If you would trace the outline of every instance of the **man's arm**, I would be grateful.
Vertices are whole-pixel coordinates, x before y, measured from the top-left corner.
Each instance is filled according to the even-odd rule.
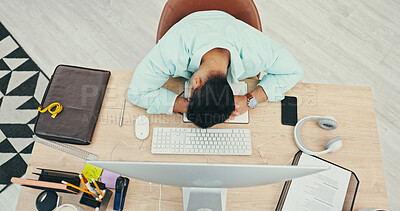
[[[159,42],[146,56],[139,64],[135,71],[130,84],[127,97],[129,101],[136,105],[147,109],[147,113],[154,114],[171,113],[171,111],[175,111],[174,107],[177,100],[178,99],[176,94],[162,87],[172,74],[173,76],[177,68],[186,67],[188,58],[189,58],[185,49],[184,40],[179,32],[179,29],[172,27]],[[182,100],[178,100],[180,104]]]
[[[267,100],[271,102],[279,101],[283,99],[286,92],[292,88],[297,83],[302,79],[304,73],[303,69],[299,63],[292,54],[282,47],[276,43],[272,41],[272,47],[274,54],[273,58],[275,59],[271,66],[266,70],[265,70],[268,74],[264,76],[255,89],[251,93],[252,96],[257,99],[259,103],[261,103]],[[247,97],[242,95],[243,96],[235,96],[235,110],[232,114],[229,119],[233,119],[238,116],[244,113],[250,109],[247,102]]]
[[[263,90],[266,95],[268,101],[274,102],[281,101],[284,97],[285,93],[298,83],[302,78],[304,74],[303,68],[293,55],[288,51],[282,47],[275,43],[274,49],[275,53],[274,57],[275,59],[274,63],[266,70],[267,74],[262,79],[259,83],[258,86],[262,87]]]

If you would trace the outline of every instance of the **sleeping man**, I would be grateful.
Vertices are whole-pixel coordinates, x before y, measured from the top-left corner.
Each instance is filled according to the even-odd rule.
[[[175,112],[187,113],[188,119],[201,128],[207,128],[240,115],[251,109],[255,109],[259,103],[280,101],[284,98],[284,94],[303,78],[303,69],[293,55],[277,43],[258,30],[226,13],[221,11],[202,11],[188,15],[172,27],[146,56],[137,67],[132,78],[128,93],[128,100],[136,105],[147,109],[148,114],[160,114],[164,113],[171,114]],[[256,76],[261,73],[264,75],[255,89],[245,95],[234,95],[229,85],[240,80]],[[170,77],[182,77],[189,79],[188,92],[188,100],[162,87]]]

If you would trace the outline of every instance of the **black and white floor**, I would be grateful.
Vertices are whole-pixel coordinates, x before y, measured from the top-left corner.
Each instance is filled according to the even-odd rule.
[[[37,109],[41,101],[49,79],[26,53],[23,49],[2,24],[0,22],[0,119],[0,193],[9,186],[11,177],[22,177],[25,173],[26,169],[33,146],[33,129],[37,114]]]

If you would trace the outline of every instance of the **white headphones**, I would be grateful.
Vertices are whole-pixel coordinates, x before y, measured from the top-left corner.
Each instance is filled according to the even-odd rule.
[[[303,124],[308,120],[318,120],[318,125],[322,128],[328,130],[332,130],[337,128],[338,124],[334,117],[330,116],[309,116],[302,119],[295,125],[294,132],[294,138],[295,142],[299,149],[306,153],[310,155],[321,155],[325,154],[329,152],[335,152],[341,148],[343,144],[341,138],[338,136],[331,139],[323,145],[326,150],[325,151],[315,152],[306,147],[303,143],[300,137],[300,131]]]

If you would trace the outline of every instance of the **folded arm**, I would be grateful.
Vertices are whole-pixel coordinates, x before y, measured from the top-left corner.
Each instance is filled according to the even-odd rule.
[[[281,101],[284,97],[285,93],[293,87],[301,80],[304,74],[303,68],[291,53],[284,48],[280,47],[279,49],[274,52],[275,60],[269,68],[266,71],[268,74],[263,77],[258,86],[262,87],[266,95],[268,101],[274,102]]]
[[[134,73],[128,91],[128,100],[134,104],[143,108],[147,108],[147,113],[151,114],[155,114],[168,113],[175,100],[177,96],[176,94],[162,87],[169,78],[169,75],[163,71],[161,67],[151,61],[152,59],[147,55],[139,65]]]
[[[298,82],[302,79],[303,75],[303,69],[293,55],[285,49],[274,43],[276,48],[271,48],[274,62],[264,71],[268,73],[262,79],[259,83],[257,87],[250,94],[257,99],[259,103],[267,100],[273,102],[279,101],[283,99],[286,92],[294,86]],[[250,109],[247,101],[247,97],[243,95],[235,96],[235,110],[232,114],[229,119],[233,119],[237,116],[239,116],[244,113]]]

